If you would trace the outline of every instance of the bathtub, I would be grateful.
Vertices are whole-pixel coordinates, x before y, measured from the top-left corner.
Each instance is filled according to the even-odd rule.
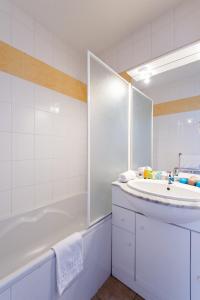
[[[109,216],[97,224],[87,230],[86,215],[86,194],[80,194],[53,204],[0,222],[0,300],[55,300],[59,299],[76,300],[90,300],[97,290],[103,283],[111,273],[111,217]],[[51,246],[73,233],[78,231],[83,233],[84,247],[84,271],[69,289],[59,298],[56,288],[55,261],[55,255],[51,248]]]

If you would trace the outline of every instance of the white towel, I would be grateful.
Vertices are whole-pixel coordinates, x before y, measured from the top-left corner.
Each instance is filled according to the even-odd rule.
[[[118,180],[119,181],[123,183],[125,183],[136,178],[136,172],[131,170],[128,171],[123,173],[122,173],[119,175]]]
[[[79,233],[75,233],[70,236],[56,244],[51,248],[55,251],[56,257],[56,273],[57,287],[59,295],[63,295],[62,294],[67,287],[76,279],[83,269],[83,239],[81,234]]]

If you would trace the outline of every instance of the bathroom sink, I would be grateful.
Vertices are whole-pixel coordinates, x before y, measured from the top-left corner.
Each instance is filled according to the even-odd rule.
[[[192,186],[186,185],[176,182],[170,185],[167,184],[169,183],[165,180],[153,180],[138,179],[130,181],[127,184],[130,188],[143,193],[149,195],[165,198],[173,200],[189,201],[191,202],[196,201],[200,201],[200,188]]]
[[[153,180],[135,179],[126,183],[122,183],[116,182],[112,184],[121,188],[121,190],[125,192],[123,201],[123,205],[126,205],[127,208],[145,215],[168,223],[180,224],[187,224],[195,222],[199,222],[200,227],[200,188],[175,182],[169,186],[167,180]],[[120,203],[115,203],[116,205],[120,205]]]

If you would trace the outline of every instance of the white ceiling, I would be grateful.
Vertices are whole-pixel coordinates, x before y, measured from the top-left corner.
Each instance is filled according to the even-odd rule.
[[[80,50],[84,50],[89,49],[97,53],[99,53],[115,44],[130,34],[139,27],[149,22],[169,9],[177,5],[182,0],[13,0],[16,4],[37,19],[41,24],[45,25],[48,29],[56,34],[65,41]]]

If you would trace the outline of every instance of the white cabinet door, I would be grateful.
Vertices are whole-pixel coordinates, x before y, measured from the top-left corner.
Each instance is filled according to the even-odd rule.
[[[123,229],[113,225],[112,228],[112,274],[121,281],[125,284],[131,288],[134,280],[135,252],[135,236],[134,234]]]
[[[191,300],[199,300],[200,298],[200,233],[198,233],[192,232],[191,238],[192,236],[191,243]]]
[[[166,300],[190,300],[190,232],[187,230],[179,228],[179,227],[156,221],[138,214],[136,216],[136,283],[138,284],[147,290],[153,299]]]
[[[124,229],[133,233],[135,233],[135,213],[131,211],[120,207],[115,205],[112,205],[112,224],[123,229]]]

